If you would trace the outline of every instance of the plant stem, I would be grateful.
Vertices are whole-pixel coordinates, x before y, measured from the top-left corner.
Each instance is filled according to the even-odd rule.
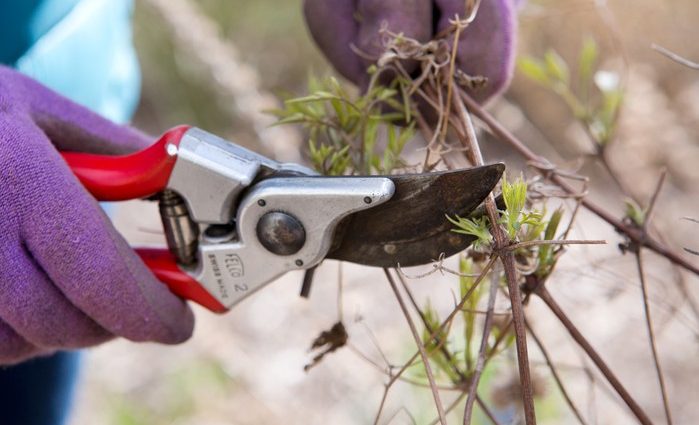
[[[652,43],[651,48],[660,53],[664,55],[674,61],[682,65],[694,70],[699,70],[699,63],[697,63],[679,55],[661,46]]]
[[[413,306],[419,315],[427,331],[432,334],[436,334],[431,327],[424,314],[419,308],[412,293],[407,285],[403,277],[399,272],[398,277],[400,282]],[[452,361],[453,357],[447,348],[442,344],[439,345],[440,350],[444,355],[447,360],[452,367],[454,371],[459,377],[460,381],[453,383],[462,386],[469,381],[467,377]],[[468,393],[463,393],[459,400],[461,400],[466,394],[475,394],[475,399],[481,408],[495,425],[499,425],[498,421],[492,414],[478,394],[476,390],[472,393],[470,389]],[[447,409],[448,412],[453,409],[454,404]],[[456,309],[456,311],[463,310],[463,309]]]
[[[499,256],[504,268],[511,303],[516,343],[516,347],[525,418],[526,425],[536,425],[536,420],[534,406],[533,394],[528,357],[522,300],[518,283],[513,253],[504,249],[510,243],[502,227],[498,225],[498,215],[494,196],[492,192],[485,201],[486,208],[492,227],[492,231],[495,241],[495,249],[500,252]],[[468,111],[461,96],[454,96],[454,103],[462,124],[464,127],[472,158],[475,165],[483,165],[484,163],[476,137],[474,127]]]
[[[667,425],[672,425],[671,412],[663,374],[657,349],[656,340],[652,322],[649,302],[647,285],[644,270],[641,249],[636,254],[636,262],[641,284],[644,312],[654,364],[661,392]]]
[[[432,334],[437,334],[432,328],[427,320],[427,318],[418,305],[404,278],[399,273],[398,276],[399,280],[411,303],[421,319],[426,330]],[[444,344],[444,341],[435,340],[435,342],[439,347],[439,349],[445,357],[455,374],[459,377],[460,381],[454,383],[463,385],[467,380],[467,378],[463,371],[453,362],[453,356]]]
[[[509,251],[514,251],[521,248],[529,247],[533,246],[554,245],[596,245],[607,244],[607,240],[534,240],[530,241],[526,241],[517,243],[504,248]]]
[[[439,390],[437,389],[427,354],[419,334],[412,320],[393,278],[388,269],[384,268],[384,272],[394,293],[402,311],[407,321],[412,334],[418,347],[419,352],[422,359],[435,403],[440,420],[441,425],[447,425],[446,415],[439,394]]]
[[[595,364],[610,384],[624,401],[629,408],[642,425],[651,425],[652,423],[648,416],[628,392],[594,348],[591,345],[584,337],[553,298],[544,285],[541,285],[537,290],[537,294],[559,320],[567,330],[571,336],[581,347]]]
[[[648,235],[644,235],[640,230],[632,228],[626,225],[612,214],[587,198],[582,199],[582,205],[625,235],[633,242],[645,246],[674,263],[699,276],[699,267],[692,264]],[[524,157],[532,161],[542,161],[542,158],[534,153],[471,98],[465,92],[461,91],[461,97],[470,111],[488,126],[491,132],[503,141],[509,144]],[[554,173],[541,173],[567,192],[572,194],[576,193],[575,189],[561,177]]]
[[[451,413],[464,398],[467,394],[468,393],[461,393],[446,409],[446,414]],[[439,419],[440,418],[436,418],[429,423],[429,425],[435,425],[438,423]]]
[[[481,271],[481,275],[477,278],[472,286],[462,298],[451,313],[429,337],[429,339],[434,339],[436,335],[444,329],[446,325],[450,323],[461,310],[469,298],[477,288],[480,283],[493,266],[497,259],[497,257],[493,256]],[[375,420],[374,425],[378,424],[380,417],[387,395],[389,389],[412,364],[416,358],[420,355],[419,351],[412,355],[407,362],[402,366],[398,372],[391,377],[385,388]]]
[[[587,425],[584,419],[566,390],[564,385],[550,356],[544,345],[525,318],[525,323],[529,332],[543,356],[560,391],[574,415],[577,418],[581,425]]]
[[[483,411],[485,414],[494,425],[500,425],[499,421],[497,419],[487,406],[483,401],[481,397],[477,394],[476,395],[476,400],[479,405],[479,406]]]
[[[481,375],[485,367],[487,346],[493,323],[493,315],[499,281],[499,274],[496,269],[491,275],[487,312],[483,328],[483,333],[475,368],[469,385],[468,396],[465,404],[463,421],[464,425],[470,425],[474,400],[475,400]]]

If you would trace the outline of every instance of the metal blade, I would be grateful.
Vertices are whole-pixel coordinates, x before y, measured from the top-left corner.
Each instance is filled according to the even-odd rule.
[[[333,246],[327,258],[337,259],[376,267],[395,267],[398,263],[405,267],[429,263],[438,259],[441,254],[448,257],[468,247],[475,238],[453,232],[454,225],[447,220],[446,216],[467,216],[482,203],[498,182],[505,168],[504,164],[499,163],[475,168],[436,173],[388,176],[395,184],[395,193],[389,201],[373,208],[352,214],[341,221],[336,230]]]

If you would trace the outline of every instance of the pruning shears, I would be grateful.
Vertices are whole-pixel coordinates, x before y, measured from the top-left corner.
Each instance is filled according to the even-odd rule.
[[[327,258],[380,267],[410,266],[428,263],[441,256],[448,257],[466,248],[473,241],[472,237],[452,232],[447,216],[467,216],[488,196],[502,175],[505,165],[497,164],[445,172],[380,176],[324,177],[301,165],[280,163],[195,127],[179,126],[165,133],[156,143],[141,151],[126,156],[108,156],[71,152],[61,153],[69,166],[89,192],[99,201],[117,201],[142,198],[157,199],[168,249],[136,248],[137,252],[152,272],[176,294],[218,312],[224,312],[271,281],[292,270],[311,269]]]

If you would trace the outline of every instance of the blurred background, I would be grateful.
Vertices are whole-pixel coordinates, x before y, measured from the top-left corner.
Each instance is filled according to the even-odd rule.
[[[415,350],[410,332],[381,271],[327,261],[319,268],[309,300],[298,297],[302,275],[292,273],[265,288],[222,317],[197,308],[196,335],[187,343],[174,347],[116,341],[86,352],[79,401],[71,423],[128,425],[193,424],[350,424],[373,423],[387,377],[370,362],[401,365]],[[540,57],[550,48],[574,64],[586,38],[598,44],[600,69],[618,76],[625,94],[614,143],[609,148],[609,162],[623,183],[642,202],[648,201],[663,167],[669,174],[654,215],[654,227],[674,249],[699,248],[699,226],[681,217],[699,217],[699,73],[667,59],[651,49],[653,42],[699,61],[699,3],[694,0],[530,0],[520,13],[519,55]],[[143,74],[142,100],[134,124],[155,135],[178,123],[192,124],[283,160],[303,158],[303,134],[295,129],[267,128],[273,119],[259,112],[275,106],[276,96],[305,94],[308,76],[332,74],[304,28],[300,1],[199,0],[195,1],[136,0],[135,39]],[[608,239],[606,247],[570,247],[548,288],[655,421],[663,423],[663,410],[648,343],[634,258],[622,255],[616,245],[622,240],[606,224],[582,212],[571,238]],[[699,299],[699,278],[679,272],[649,252],[645,257],[659,348],[676,425],[698,423],[699,325],[695,300]],[[582,130],[558,96],[517,72],[509,92],[489,109],[530,146],[563,167],[591,177],[590,196],[623,216],[621,193],[600,167],[585,159],[591,148]],[[636,423],[548,311],[536,299],[526,309],[527,317],[545,342],[579,408],[591,424]],[[430,423],[436,414],[428,389],[400,382],[390,392],[381,423]],[[116,224],[133,244],[162,243],[157,207],[146,202],[119,204]],[[540,423],[574,423],[535,344],[528,346],[540,395],[537,406]],[[488,367],[480,386],[480,395],[502,412],[518,408],[511,387],[517,368],[513,351]],[[428,301],[443,314],[450,312],[459,285],[455,278],[437,275],[409,282],[422,306]],[[349,346],[327,356],[318,366],[303,372],[313,355],[307,351],[313,339],[342,317],[350,335]],[[485,133],[486,161],[505,160],[511,169],[525,169],[525,164]],[[478,411],[473,423],[488,423]],[[500,297],[497,310],[504,311],[508,304]],[[463,408],[449,419],[459,423]],[[454,398],[444,391],[446,402]]]

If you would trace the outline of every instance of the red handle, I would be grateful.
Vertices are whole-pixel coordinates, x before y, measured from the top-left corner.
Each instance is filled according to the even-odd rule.
[[[145,198],[165,189],[176,160],[176,155],[170,155],[167,151],[169,145],[178,146],[181,139],[190,126],[178,126],[164,133],[156,143],[141,151],[126,156],[111,156],[72,152],[62,152],[65,161],[87,190],[99,201],[116,201]],[[136,249],[137,253],[158,279],[168,286],[173,293],[185,299],[193,301],[215,312],[226,312],[226,308],[195,280],[179,268],[174,256],[167,249]]]
[[[167,149],[169,145],[178,146],[181,139],[190,126],[178,126],[164,133],[156,143],[141,151],[129,155],[119,156],[112,156],[63,151],[62,155],[74,173],[89,192],[97,199],[101,201],[117,201],[144,198],[152,195],[165,189],[176,160],[176,155],[168,154]]]
[[[180,269],[174,256],[167,249],[140,248],[135,250],[147,266],[155,275],[161,281],[166,284],[173,293],[185,299],[193,301],[201,305],[214,312],[222,313],[228,310],[194,279]]]

